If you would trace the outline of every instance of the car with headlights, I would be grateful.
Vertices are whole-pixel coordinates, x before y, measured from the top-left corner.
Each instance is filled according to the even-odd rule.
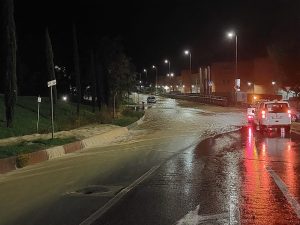
[[[148,104],[155,103],[156,103],[156,99],[155,96],[151,96],[147,97],[147,102]]]
[[[291,111],[289,107],[289,103],[285,101],[279,101],[275,100],[273,101],[269,101],[261,102],[257,107],[255,111],[254,121],[255,127],[256,125],[257,130],[264,130],[276,128],[283,128],[288,132],[290,131],[291,123]]]

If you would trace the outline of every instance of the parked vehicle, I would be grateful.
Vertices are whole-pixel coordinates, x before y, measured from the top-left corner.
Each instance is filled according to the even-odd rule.
[[[254,121],[255,111],[255,107],[250,105],[249,107],[248,105],[247,112],[247,119],[248,123],[253,123]]]
[[[291,121],[291,111],[289,108],[289,103],[285,101],[280,101],[274,100],[276,101],[268,101],[259,103],[255,111],[254,121],[255,127],[256,125],[257,130],[263,130],[275,128],[284,128],[288,132],[290,131]]]
[[[291,121],[294,122],[299,121],[300,119],[300,110],[298,110],[294,108],[290,108],[291,112]]]
[[[151,96],[147,97],[147,103],[156,103],[156,99],[155,96]]]

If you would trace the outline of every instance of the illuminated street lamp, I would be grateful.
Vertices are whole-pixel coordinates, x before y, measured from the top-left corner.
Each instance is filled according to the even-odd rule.
[[[156,79],[155,84],[156,82],[155,86],[155,90],[157,95],[157,84],[158,86],[157,81],[157,67],[154,65],[152,65],[152,68],[155,70],[156,74]]]
[[[191,73],[192,62],[191,59],[191,52],[189,50],[185,50],[184,53],[185,55],[189,55],[189,62],[190,66],[189,64],[190,68],[189,67],[190,70],[190,75]]]
[[[170,75],[170,61],[167,59],[166,58],[164,62],[167,64],[168,64],[168,72]]]
[[[273,91],[275,95],[276,93],[275,88],[276,82],[274,81],[272,81]]]
[[[236,33],[232,32],[228,32],[227,35],[227,36],[229,39],[233,39],[235,36],[235,76],[236,80],[238,78],[237,75],[238,71],[237,71],[238,55],[238,38]]]
[[[237,86],[238,72],[238,67],[237,69],[238,65],[238,38],[236,33],[231,31],[227,33],[227,37],[230,39],[233,39],[235,36],[235,89],[237,90],[240,87],[236,87]],[[236,95],[235,98],[236,98],[235,101],[237,101],[237,92],[236,90]]]
[[[249,89],[251,85],[253,85],[252,90],[252,96],[254,93],[254,84],[255,83],[249,82],[248,83],[247,82]]]

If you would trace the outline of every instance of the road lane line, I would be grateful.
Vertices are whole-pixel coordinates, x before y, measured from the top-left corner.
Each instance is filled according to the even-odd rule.
[[[242,128],[237,128],[239,129],[224,132],[217,134],[211,135],[195,141],[191,144],[172,155],[168,158],[164,160],[158,165],[153,167],[147,172],[139,178],[136,180],[130,185],[118,193],[115,197],[110,200],[103,206],[86,219],[78,225],[90,225],[98,219],[105,213],[129,192],[133,189],[139,184],[148,178],[159,168],[164,164],[174,157],[175,157],[185,151],[210,138],[214,138],[220,135],[235,132],[241,129]]]
[[[89,225],[96,221],[99,218],[113,206],[122,198],[129,192],[152,175],[160,166],[161,165],[159,165],[152,167],[150,170],[137,179],[127,187],[122,190],[114,197],[110,200],[103,206],[94,213],[89,217],[82,222],[81,221],[80,225]]]
[[[198,212],[200,208],[200,205],[198,205],[195,210],[193,210],[189,212],[183,217],[174,224],[175,225],[194,225],[205,222],[211,222],[214,220],[228,220],[228,213],[214,214],[199,215]]]
[[[266,169],[274,180],[277,185],[284,195],[287,200],[294,210],[297,215],[297,216],[300,220],[300,206],[296,199],[293,196],[289,191],[287,186],[286,185],[276,173],[270,167],[266,167]]]

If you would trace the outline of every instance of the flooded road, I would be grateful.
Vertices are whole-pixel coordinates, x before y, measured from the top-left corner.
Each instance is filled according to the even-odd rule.
[[[0,177],[0,225],[38,225],[42,224],[69,225],[103,224],[107,225],[122,224],[156,224],[160,225],[209,224],[298,224],[298,204],[299,190],[298,183],[299,137],[277,134],[268,135],[255,133],[246,126],[245,112],[241,109],[211,106],[165,98],[159,98],[156,104],[148,105],[143,123],[131,129],[128,135],[116,140],[112,145],[93,148],[57,159],[24,168]]]
[[[200,143],[196,147],[192,147],[174,157],[161,166],[157,173],[145,182],[141,184],[123,200],[93,224],[139,224],[186,225],[211,224],[300,224],[299,197],[300,192],[299,183],[299,137],[293,134],[269,133],[253,133],[253,128],[244,126],[241,130],[209,138]]]

